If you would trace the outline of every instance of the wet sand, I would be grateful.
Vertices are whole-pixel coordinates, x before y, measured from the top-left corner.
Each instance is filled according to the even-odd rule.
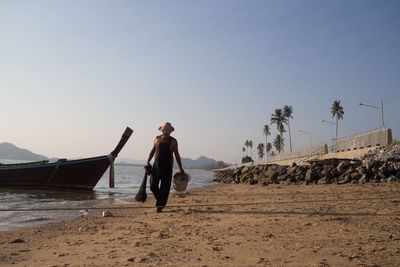
[[[317,185],[309,186],[302,185],[282,186],[216,185],[191,190],[184,196],[171,194],[169,204],[163,213],[156,213],[152,197],[144,205],[133,201],[123,209],[111,209],[113,217],[101,217],[102,210],[91,210],[88,216],[15,232],[0,232],[0,266],[7,266],[400,266],[400,184],[386,183],[382,184]]]

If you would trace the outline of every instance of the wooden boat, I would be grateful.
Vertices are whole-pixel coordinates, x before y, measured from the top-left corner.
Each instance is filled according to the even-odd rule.
[[[73,190],[92,190],[113,162],[132,134],[133,130],[127,127],[115,149],[110,154],[102,156],[75,160],[71,160],[61,159],[55,162],[36,162],[16,164],[0,164],[0,188],[18,188],[56,190],[62,189]]]

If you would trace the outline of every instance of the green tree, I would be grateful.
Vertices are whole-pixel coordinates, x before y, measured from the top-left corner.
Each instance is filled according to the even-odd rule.
[[[246,150],[246,156],[248,156],[248,150],[249,144],[249,140],[246,140],[244,146],[245,144]]]
[[[244,156],[244,154],[246,151],[245,147],[242,147],[242,159]]]
[[[282,109],[275,109],[275,113],[271,115],[271,124],[276,124],[278,132],[279,132],[281,137],[280,139],[283,140],[283,134],[285,131],[284,123],[285,124],[287,123],[287,119],[284,115]],[[282,146],[280,148],[279,153],[284,151],[284,147],[283,149],[284,144],[282,142]]]
[[[287,121],[289,136],[290,152],[292,152],[292,142],[291,138],[290,123],[290,118],[293,118],[292,113],[293,115],[293,110],[292,106],[286,105],[284,105],[282,109],[283,113],[283,116],[286,117]]]
[[[269,143],[267,143],[266,148],[267,155],[270,154],[270,153],[272,149],[272,145],[269,141]]]
[[[331,110],[332,118],[336,118],[336,141],[338,138],[338,123],[340,119],[343,119],[344,112],[343,108],[340,104],[340,102],[339,100],[335,100],[332,105]]]
[[[264,156],[264,151],[265,147],[264,143],[259,143],[257,147],[259,159],[260,159],[262,160]]]
[[[284,139],[279,133],[275,138],[273,142],[273,145],[278,152],[280,154],[284,145]]]
[[[267,125],[264,125],[263,130],[263,134],[265,135],[266,139],[265,148],[267,149],[268,140],[268,136],[272,135],[271,134],[269,125],[265,124]],[[266,151],[266,156],[268,156],[268,151]]]

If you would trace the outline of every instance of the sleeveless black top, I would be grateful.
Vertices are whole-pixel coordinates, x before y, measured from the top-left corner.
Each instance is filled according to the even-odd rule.
[[[169,137],[169,140],[166,142],[159,142],[155,157],[155,161],[154,166],[156,168],[157,176],[172,176],[173,168],[173,157],[171,149],[171,143],[174,139],[173,137]]]

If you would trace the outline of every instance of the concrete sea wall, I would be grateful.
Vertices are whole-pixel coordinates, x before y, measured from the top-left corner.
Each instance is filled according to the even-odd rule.
[[[392,137],[392,133],[391,129],[379,129],[359,134],[352,136],[339,139],[336,141],[335,150],[337,152],[353,150],[365,148],[369,147],[382,146],[387,146],[393,142]]]
[[[250,163],[239,164],[226,168],[231,169],[247,166],[260,165],[275,163],[280,163],[280,161],[294,161],[299,162],[308,160],[312,158],[315,159],[328,153],[349,151],[372,147],[384,147],[390,145],[393,141],[391,128],[386,128],[384,129],[378,129],[362,133],[359,133],[351,136],[338,139],[335,146],[328,148],[327,144],[314,145],[291,152],[264,158],[265,159]]]
[[[321,155],[328,153],[328,146],[325,144],[319,144],[321,145],[317,145],[311,146],[291,152],[277,155],[270,157],[256,163],[266,163],[287,160],[299,159],[312,156]]]

